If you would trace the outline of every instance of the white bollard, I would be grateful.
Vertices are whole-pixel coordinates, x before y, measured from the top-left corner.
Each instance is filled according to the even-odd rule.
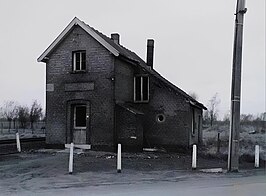
[[[117,160],[117,172],[120,173],[121,173],[121,144],[118,144]]]
[[[70,149],[69,164],[69,174],[72,174],[73,172],[73,155],[74,151],[73,153],[74,149],[74,145],[72,142],[70,145]]]
[[[19,133],[16,133],[16,138],[17,148],[18,152],[21,152],[21,147],[20,142]]]
[[[192,158],[192,169],[195,170],[196,169],[196,165],[197,153],[197,147],[194,143],[193,147]]]
[[[259,168],[259,145],[255,145],[255,168]]]

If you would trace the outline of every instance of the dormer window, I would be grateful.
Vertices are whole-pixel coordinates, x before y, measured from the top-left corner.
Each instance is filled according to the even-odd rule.
[[[73,71],[77,72],[80,71],[85,71],[86,69],[86,51],[77,51],[73,52]]]
[[[148,102],[149,100],[149,77],[147,76],[135,76],[134,79],[134,101],[137,102]]]

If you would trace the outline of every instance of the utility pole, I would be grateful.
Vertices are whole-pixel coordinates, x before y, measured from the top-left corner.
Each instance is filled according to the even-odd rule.
[[[228,171],[233,172],[238,172],[239,164],[239,141],[240,119],[240,107],[241,85],[241,74],[242,52],[243,29],[244,15],[247,10],[245,7],[245,0],[237,0],[237,3],[235,17],[235,30],[234,37],[233,56],[232,75],[231,98],[231,109],[230,130],[229,141],[228,164]]]

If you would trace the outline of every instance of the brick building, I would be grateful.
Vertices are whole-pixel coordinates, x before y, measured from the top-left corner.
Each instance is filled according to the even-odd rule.
[[[201,129],[202,121],[202,110],[206,108],[183,91],[168,81],[153,69],[153,54],[154,40],[147,40],[147,62],[143,61],[139,56],[119,44],[119,34],[112,34],[109,38],[78,19],[74,18],[70,23],[37,60],[46,63],[46,107],[47,115],[46,128],[47,132],[46,141],[48,145],[63,145],[72,141],[76,144],[91,144],[92,149],[98,148],[112,150],[120,142],[124,148],[140,150],[144,147],[169,147],[173,148],[188,147],[192,144],[200,142],[202,135]]]

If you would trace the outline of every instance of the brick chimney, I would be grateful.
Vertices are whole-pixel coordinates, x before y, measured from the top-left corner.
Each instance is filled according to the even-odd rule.
[[[149,67],[150,66],[151,69],[153,69],[153,60],[154,56],[153,58],[154,54],[154,40],[152,39],[148,39],[147,42],[147,50],[146,63]]]
[[[111,33],[111,39],[115,42],[113,43],[119,44],[120,35],[117,33],[113,33],[112,35]]]

